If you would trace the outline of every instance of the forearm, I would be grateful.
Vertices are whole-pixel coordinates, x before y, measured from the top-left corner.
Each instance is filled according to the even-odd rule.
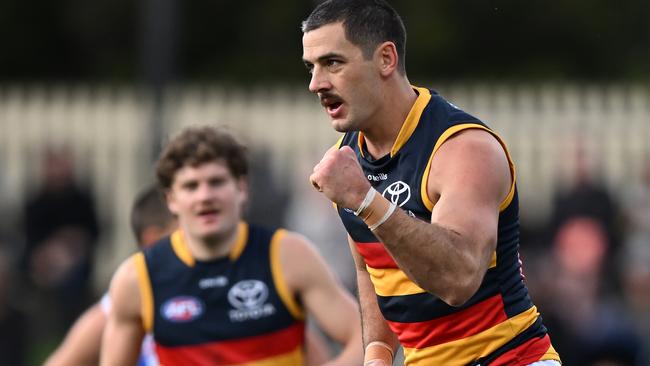
[[[305,364],[308,366],[321,366],[331,359],[331,353],[329,347],[324,338],[315,329],[306,329],[305,350]]]
[[[394,359],[394,355],[399,345],[396,335],[390,329],[378,306],[377,299],[374,288],[366,271],[358,268],[357,273],[362,324],[364,356],[364,366],[388,366],[392,365]]]
[[[140,350],[140,346],[144,335],[138,331],[128,330],[123,330],[107,329],[104,334],[100,356],[100,366],[115,366],[136,365]]]
[[[106,322],[106,316],[98,304],[96,304],[85,312],[75,323],[66,336],[63,342],[55,352],[45,362],[44,366],[89,365],[97,365],[99,361],[99,356],[103,330]]]
[[[71,365],[86,366],[97,365],[99,360],[99,352],[95,355],[94,359],[86,355],[75,355],[68,353],[61,352],[57,352],[51,356],[45,361],[44,366],[62,366]]]
[[[340,323],[338,327],[342,331],[338,332],[333,332],[334,339],[341,344],[342,348],[336,358],[326,365],[331,366],[338,365],[343,366],[360,364],[363,357],[363,350],[361,328],[360,320],[358,314],[358,309],[351,295],[346,294],[346,305],[337,311],[338,315],[334,315],[340,319]]]
[[[459,233],[436,224],[422,221],[408,216],[403,210],[397,209],[385,222],[375,229],[374,233],[384,245],[396,262],[399,267],[409,278],[426,291],[437,296],[447,303],[454,305],[459,305],[465,302],[476,290],[480,284],[484,272],[483,268],[487,268],[488,264],[485,258],[489,259],[489,255],[476,255],[471,243]]]
[[[363,270],[357,270],[357,278],[359,293],[359,299],[361,314],[363,347],[365,348],[370,342],[379,341],[389,344],[395,351],[399,345],[399,343],[395,335],[389,327],[379,308],[373,286],[367,272]]]

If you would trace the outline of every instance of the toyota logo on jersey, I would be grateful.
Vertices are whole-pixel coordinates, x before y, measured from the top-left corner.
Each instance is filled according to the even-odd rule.
[[[259,307],[264,303],[268,296],[268,290],[265,284],[258,280],[244,280],[246,281],[241,281],[231,288],[228,294],[228,299],[233,306],[238,309],[254,309]]]
[[[257,280],[244,280],[235,284],[228,292],[228,300],[234,309],[229,311],[229,316],[232,322],[240,322],[250,320],[254,320],[270,316],[275,313],[275,307],[269,303],[265,303],[268,297],[268,287],[264,282]]]
[[[399,207],[401,207],[410,199],[411,195],[411,189],[407,184],[402,181],[398,181],[391,184],[383,191],[382,196],[383,196]]]

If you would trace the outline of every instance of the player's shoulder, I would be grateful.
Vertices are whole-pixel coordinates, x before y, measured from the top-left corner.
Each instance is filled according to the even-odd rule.
[[[112,309],[110,310],[120,309],[130,311],[128,312],[138,311],[140,306],[134,307],[135,300],[139,300],[139,271],[144,264],[144,256],[141,251],[132,255],[122,262],[116,271],[112,278],[109,293]]]
[[[440,160],[448,155],[455,157],[459,156],[475,157],[480,161],[485,163],[488,157],[505,157],[504,148],[499,139],[489,130],[481,128],[467,128],[456,133],[448,138],[441,146],[434,159]],[[460,161],[466,161],[464,158]]]
[[[281,247],[285,250],[290,252],[299,253],[313,252],[315,249],[313,243],[305,236],[297,232],[289,230],[283,229],[279,229],[276,233],[276,235],[279,235],[279,242]]]
[[[284,231],[279,241],[279,249],[280,257],[286,272],[292,273],[301,277],[308,277],[320,271],[325,266],[325,262],[319,251],[312,241],[305,236],[299,233],[291,231]]]

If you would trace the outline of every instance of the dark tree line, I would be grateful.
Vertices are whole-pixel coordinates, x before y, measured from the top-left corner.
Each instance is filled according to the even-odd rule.
[[[413,80],[497,79],[610,81],[615,80],[648,81],[650,76],[650,2],[646,0],[609,1],[605,0],[577,0],[554,2],[538,0],[521,1],[509,0],[403,0],[392,2],[405,19],[409,35],[407,46],[407,68]],[[132,82],[141,79],[147,64],[143,59],[143,38],[144,1],[114,0],[58,0],[1,0],[0,7],[0,82],[47,81],[71,81]],[[187,1],[175,0],[177,9],[173,18],[176,37],[172,57],[173,79],[188,81],[223,81],[243,83],[268,82],[304,82],[307,77],[301,64],[301,36],[299,24],[316,1],[292,0],[254,0],[244,1],[198,0]]]

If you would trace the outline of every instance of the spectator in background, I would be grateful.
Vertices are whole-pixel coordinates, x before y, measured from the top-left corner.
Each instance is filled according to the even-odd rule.
[[[68,333],[62,344],[57,349],[45,362],[45,366],[62,366],[73,365],[78,366],[98,364],[102,335],[111,306],[110,298],[106,292],[101,300],[88,309],[75,323]],[[140,249],[149,247],[161,238],[168,235],[176,229],[177,225],[176,219],[168,210],[162,194],[155,186],[151,186],[137,196],[131,210],[131,227]],[[153,347],[153,341],[148,334],[143,341],[138,365],[145,366],[153,366],[158,364]]]
[[[30,274],[28,281],[35,286],[36,291],[47,295],[48,300],[52,297],[55,317],[58,322],[58,328],[67,326],[83,309],[89,296],[89,286],[95,247],[99,233],[98,222],[91,194],[75,180],[74,170],[72,158],[66,149],[50,149],[45,154],[42,167],[42,186],[28,201],[24,211],[24,223],[25,249],[22,262],[23,271]]]
[[[637,364],[640,365],[650,365],[650,242],[645,242],[631,245],[625,247],[625,252],[623,256],[624,262],[621,266],[622,270],[622,287],[626,308],[628,315],[633,321],[636,330],[640,337],[641,347],[641,357]]]
[[[634,366],[640,351],[640,341],[634,330],[632,319],[627,318],[624,309],[618,301],[603,290],[603,279],[610,275],[606,270],[608,243],[607,231],[600,222],[592,217],[576,217],[568,220],[559,228],[552,247],[552,261],[546,265],[546,271],[540,271],[537,275],[545,276],[544,280],[547,291],[540,292],[547,295],[551,293],[553,297],[544,303],[545,321],[554,335],[554,342],[567,365],[609,365]]]
[[[5,252],[3,248],[0,248],[0,365],[5,366],[19,366],[25,364],[26,346],[26,317],[24,313],[16,307],[12,301],[11,290],[13,282],[13,271],[10,258]]]
[[[615,255],[620,244],[621,230],[621,219],[618,205],[607,188],[600,180],[597,174],[597,158],[589,145],[589,141],[582,137],[575,137],[567,146],[568,150],[565,155],[569,158],[564,160],[564,184],[560,184],[555,196],[551,218],[552,232],[554,236],[566,222],[576,217],[587,217],[596,220],[603,229],[606,236],[607,254]]]
[[[650,156],[647,156],[641,170],[640,179],[624,191],[624,207],[628,230],[620,262],[623,297],[627,309],[634,322],[635,327],[641,338],[643,352],[639,365],[650,365]]]

